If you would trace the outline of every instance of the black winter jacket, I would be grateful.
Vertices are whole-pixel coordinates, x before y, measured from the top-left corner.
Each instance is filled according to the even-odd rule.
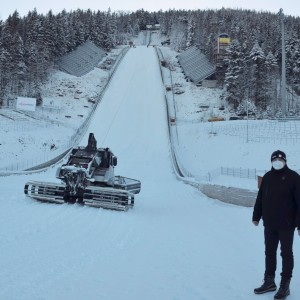
[[[290,169],[285,165],[283,169],[279,170],[272,169],[263,176],[256,200],[253,213],[252,221],[259,221],[262,217],[264,226],[276,229],[291,229],[297,227],[300,229],[300,177],[298,173]]]

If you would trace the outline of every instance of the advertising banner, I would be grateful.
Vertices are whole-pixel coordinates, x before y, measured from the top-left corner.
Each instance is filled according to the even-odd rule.
[[[34,111],[36,110],[36,99],[34,98],[18,97],[17,99],[17,103],[16,108],[17,110]]]

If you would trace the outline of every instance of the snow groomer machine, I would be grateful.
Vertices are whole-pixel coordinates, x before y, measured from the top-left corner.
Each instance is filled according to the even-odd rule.
[[[66,163],[59,167],[55,176],[62,181],[59,183],[36,181],[30,181],[25,184],[24,193],[29,197],[36,200],[53,203],[77,203],[95,207],[119,210],[125,211],[134,206],[134,196],[140,192],[141,188],[141,181],[125,177],[114,175],[114,169],[117,164],[117,158],[109,148],[97,148],[97,142],[93,133],[89,133],[88,146],[73,148]]]

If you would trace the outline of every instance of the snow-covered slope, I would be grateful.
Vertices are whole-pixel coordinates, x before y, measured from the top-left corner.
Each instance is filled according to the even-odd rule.
[[[122,62],[106,93],[82,142],[86,143],[88,132],[94,132],[99,146],[109,146],[119,158],[116,173],[142,180],[142,191],[136,198],[135,207],[127,212],[121,212],[71,205],[59,205],[39,203],[25,197],[22,190],[25,182],[30,179],[55,180],[55,168],[41,174],[1,177],[0,212],[0,299],[21,300],[87,300],[119,300],[162,299],[199,300],[244,300],[257,299],[252,290],[261,283],[264,263],[263,230],[251,225],[252,209],[227,205],[207,198],[194,188],[177,181],[172,171],[162,88],[154,49],[141,46],[130,50]],[[298,281],[300,274],[298,259],[296,254],[296,269],[289,299],[296,300],[300,292]],[[299,253],[299,239],[295,239],[295,254]],[[271,294],[259,296],[261,300],[270,299]]]
[[[296,120],[287,122],[281,122],[274,120],[249,120],[214,122],[206,122],[209,117],[224,117],[227,121],[231,115],[227,106],[221,99],[222,90],[199,87],[190,82],[186,81],[176,58],[177,53],[166,47],[160,47],[165,59],[171,67],[171,73],[168,68],[163,68],[165,74],[171,74],[173,85],[183,93],[174,95],[176,114],[176,136],[179,140],[173,143],[180,163],[191,177],[202,182],[209,180],[209,184],[215,184],[257,191],[257,180],[254,175],[261,175],[270,168],[270,156],[272,152],[278,149],[285,151],[288,159],[288,165],[299,172],[300,160],[300,122]],[[32,116],[40,119],[10,120],[2,116],[3,108],[0,113],[0,171],[5,170],[10,171],[13,163],[13,171],[19,170],[43,163],[58,155],[64,150],[72,145],[72,137],[78,128],[89,114],[94,104],[89,101],[102,91],[108,79],[110,71],[96,68],[91,72],[79,78],[55,70],[49,82],[43,87],[44,106],[38,109]],[[159,45],[164,38],[158,32],[152,34],[151,44],[148,50],[153,49],[152,45]],[[149,76],[145,80],[129,81],[122,78],[121,83],[131,84],[135,88],[149,80]],[[145,45],[145,36],[142,32],[134,41],[137,47]],[[107,60],[115,59],[122,47],[113,51],[107,56]],[[11,109],[5,110],[5,114],[12,113]],[[103,61],[98,66],[108,65]],[[173,99],[169,90],[166,94]],[[300,101],[295,95],[294,101]],[[22,114],[14,112],[14,116]],[[52,143],[55,147],[51,148]]]
[[[43,104],[38,106],[34,112],[15,110],[16,103],[10,103],[9,107],[1,108],[0,113],[0,170],[9,171],[19,171],[45,162],[55,157],[73,145],[72,137],[90,114],[97,98],[104,88],[108,81],[111,71],[104,67],[107,61],[114,62],[124,48],[120,47],[112,51],[89,73],[81,77],[77,77],[67,74],[56,69],[51,70],[49,78],[42,89]]]

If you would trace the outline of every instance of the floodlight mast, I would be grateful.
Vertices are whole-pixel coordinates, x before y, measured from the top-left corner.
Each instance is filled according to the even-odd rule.
[[[281,98],[282,116],[285,117],[286,117],[286,64],[285,59],[286,61],[285,42],[285,37],[284,22],[284,18],[283,9],[281,8],[279,12],[279,14],[281,21],[281,32],[282,52],[282,63],[281,82]]]

